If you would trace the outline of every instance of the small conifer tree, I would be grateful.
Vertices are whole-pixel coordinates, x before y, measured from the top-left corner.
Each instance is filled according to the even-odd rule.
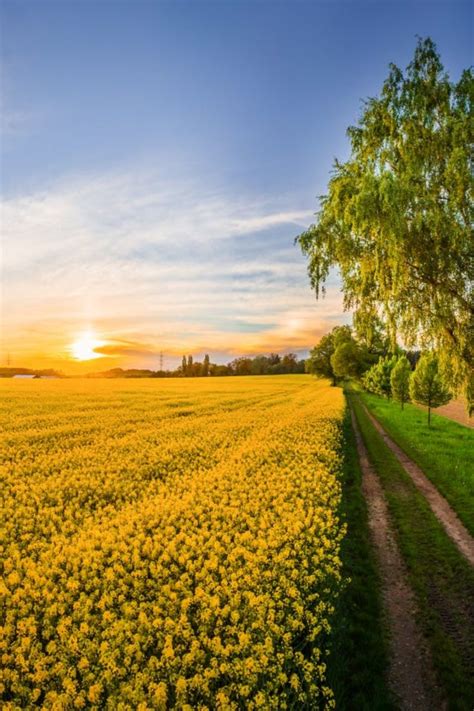
[[[391,372],[390,379],[392,395],[394,399],[400,403],[402,411],[404,408],[404,404],[409,401],[410,397],[409,390],[409,385],[411,373],[411,366],[406,356],[401,356],[398,360]]]
[[[451,400],[452,396],[442,380],[439,370],[438,359],[434,353],[425,353],[419,360],[417,366],[410,379],[409,391],[412,400],[427,407],[428,409],[428,425],[431,426],[431,410],[447,403]]]

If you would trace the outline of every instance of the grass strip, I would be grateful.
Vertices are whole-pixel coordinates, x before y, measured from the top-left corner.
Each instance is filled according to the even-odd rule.
[[[361,391],[360,396],[373,415],[378,419],[392,438],[418,465],[448,501],[471,534],[474,535],[474,430],[438,415],[432,415],[432,427],[428,429],[426,413],[413,405],[405,405],[403,412],[397,403]]]
[[[347,526],[347,533],[341,545],[341,556],[344,574],[350,581],[342,592],[338,602],[331,638],[331,653],[328,666],[328,681],[335,694],[337,709],[369,711],[387,711],[394,708],[387,682],[388,660],[388,644],[382,620],[381,585],[369,531],[367,509],[361,486],[362,475],[359,462],[354,434],[350,422],[350,414],[347,410],[343,425],[344,449],[343,477],[342,481],[343,493],[341,515]]]
[[[415,593],[419,610],[421,627],[430,645],[433,661],[439,682],[445,693],[450,709],[457,711],[471,711],[474,704],[474,678],[471,673],[474,659],[474,571],[458,551],[431,510],[426,500],[416,488],[408,475],[372,425],[356,395],[347,394],[354,408],[361,432],[371,460],[382,482],[402,555],[407,566],[410,582]]]

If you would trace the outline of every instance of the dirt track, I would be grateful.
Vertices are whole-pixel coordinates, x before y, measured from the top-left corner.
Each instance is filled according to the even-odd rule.
[[[394,454],[417,487],[427,500],[433,512],[444,527],[447,533],[457,546],[466,559],[474,566],[474,540],[444,497],[438,491],[421,470],[389,436],[379,422],[364,405],[365,411],[376,429],[382,437],[385,443]]]
[[[352,422],[356,437],[357,447],[363,475],[362,489],[368,505],[369,524],[381,575],[384,605],[390,636],[390,662],[389,681],[394,694],[398,698],[400,709],[414,711],[421,711],[444,708],[438,693],[430,657],[423,639],[416,623],[416,606],[413,594],[408,581],[406,570],[397,545],[382,487],[378,477],[369,460],[368,455],[353,412],[351,411]]]

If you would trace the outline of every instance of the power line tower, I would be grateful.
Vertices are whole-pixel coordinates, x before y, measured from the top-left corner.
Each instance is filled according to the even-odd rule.
[[[164,352],[160,351],[160,371],[163,371],[163,353]]]

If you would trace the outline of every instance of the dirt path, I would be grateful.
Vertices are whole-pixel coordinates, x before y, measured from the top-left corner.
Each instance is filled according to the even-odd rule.
[[[405,470],[409,475],[419,490],[426,498],[433,512],[445,529],[447,533],[467,560],[474,566],[474,539],[462,523],[455,512],[446,500],[429,480],[417,464],[407,456],[403,450],[392,440],[382,426],[364,405],[363,406],[372,423],[383,439],[385,443],[395,455]]]
[[[407,574],[396,541],[382,487],[378,477],[369,460],[368,455],[352,410],[351,415],[363,477],[362,486],[368,508],[369,524],[381,575],[383,599],[390,633],[390,662],[389,679],[392,690],[399,701],[399,706],[402,711],[425,711],[444,708],[436,691],[435,677],[428,651],[416,623],[416,606],[413,594],[408,582]]]

